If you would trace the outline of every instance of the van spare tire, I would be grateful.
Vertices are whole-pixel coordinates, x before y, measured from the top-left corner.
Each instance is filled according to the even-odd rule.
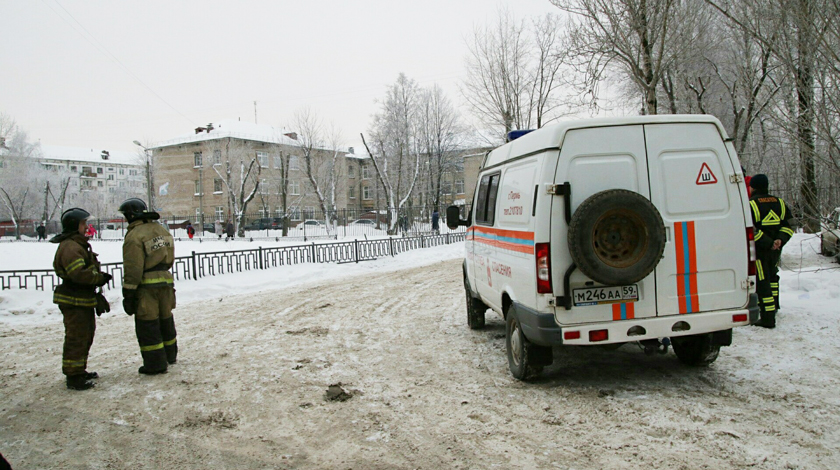
[[[574,261],[580,271],[593,280],[604,285],[622,285],[635,283],[643,279],[655,269],[663,254],[666,240],[664,223],[657,209],[647,198],[636,192],[619,189],[612,189],[597,193],[586,199],[577,209],[571,219],[568,235],[569,250]]]

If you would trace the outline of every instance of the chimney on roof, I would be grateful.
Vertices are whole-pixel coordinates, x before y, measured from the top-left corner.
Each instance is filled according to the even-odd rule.
[[[288,133],[283,134],[291,139],[296,140],[298,139],[298,137],[296,132],[288,132],[290,133]]]
[[[198,127],[196,128],[195,129],[195,134],[199,134],[205,130],[205,128],[203,127]]]
[[[102,160],[109,160],[110,155],[108,151],[106,150],[102,150],[101,152],[101,156]]]
[[[348,153],[350,154],[354,154],[354,147],[349,147],[348,149]]]
[[[208,133],[214,129],[214,127],[212,123],[208,123],[206,130]]]

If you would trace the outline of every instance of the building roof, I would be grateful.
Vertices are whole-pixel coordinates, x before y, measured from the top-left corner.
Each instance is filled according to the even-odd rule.
[[[142,157],[135,152],[112,150],[108,150],[110,155],[108,160],[101,159],[101,152],[108,149],[95,148],[73,147],[50,145],[42,145],[40,147],[43,158],[48,159],[67,161],[78,161],[101,164],[117,164],[140,165]]]
[[[298,142],[284,135],[289,132],[267,125],[261,125],[243,121],[228,119],[212,124],[213,128],[210,132],[202,131],[198,133],[194,132],[154,144],[151,148],[158,148],[189,143],[220,139],[229,137],[260,142],[291,145],[298,145]]]

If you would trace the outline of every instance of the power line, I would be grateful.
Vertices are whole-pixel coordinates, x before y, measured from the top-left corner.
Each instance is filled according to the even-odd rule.
[[[41,1],[65,22],[66,22],[89,43],[100,52],[117,62],[123,69],[126,73],[146,88],[146,89],[174,111],[194,125],[194,121],[189,118],[168,102],[136,75],[99,41],[57,0],[53,0],[87,35],[87,36],[80,31],[71,23],[44,0]]]

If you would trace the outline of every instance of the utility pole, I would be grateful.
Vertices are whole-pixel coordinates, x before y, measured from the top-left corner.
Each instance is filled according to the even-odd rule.
[[[134,139],[133,143],[138,146],[142,148],[144,152],[146,168],[146,172],[147,192],[148,204],[151,210],[156,210],[155,204],[153,198],[154,193],[153,189],[154,185],[153,177],[151,167],[151,150],[142,145],[139,141],[135,140]]]

